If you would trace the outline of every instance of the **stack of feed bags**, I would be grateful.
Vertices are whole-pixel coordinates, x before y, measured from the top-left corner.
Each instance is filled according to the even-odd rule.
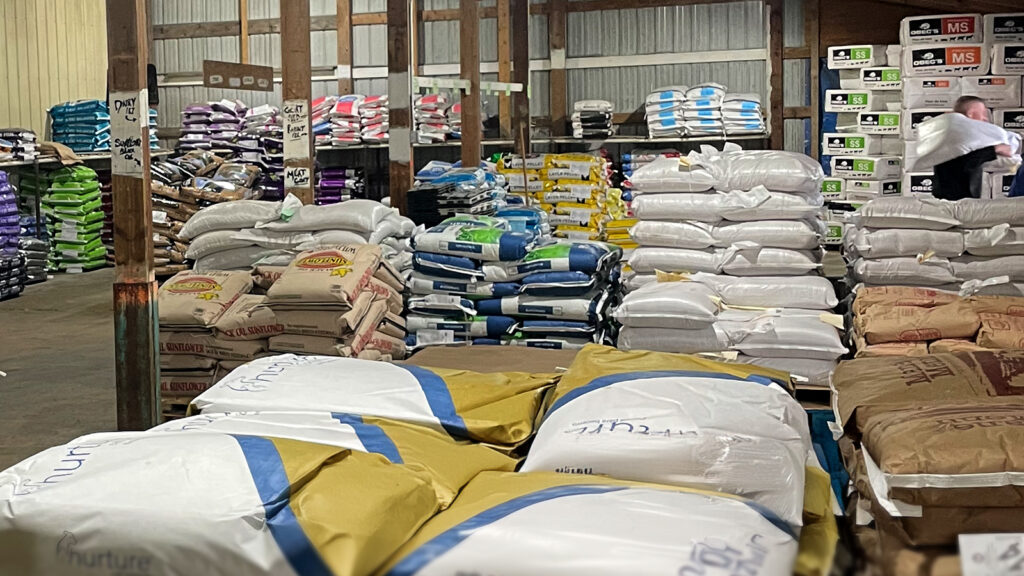
[[[630,257],[630,266],[635,276],[628,281],[631,288],[654,279],[655,272],[700,272],[738,276],[798,276],[817,272],[820,267],[820,250],[823,228],[820,218],[823,201],[819,189],[823,177],[820,165],[804,155],[781,151],[745,151],[729,143],[721,153],[708,145],[684,158],[660,158],[635,172],[630,181],[636,196],[632,202],[633,215],[640,220],[630,232],[639,246]]]
[[[19,216],[16,196],[14,192],[14,188],[8,180],[8,174],[0,170],[0,301],[20,294],[27,279],[26,261],[19,251],[20,233]]]
[[[715,83],[703,83],[688,89],[685,94],[686,98],[683,104],[683,123],[687,136],[717,136],[725,133],[725,126],[722,110],[722,102],[726,92],[726,87]]]
[[[227,99],[216,102],[190,104],[182,112],[182,135],[178,143],[178,149],[187,151],[196,149],[207,150],[213,148],[229,150],[243,128],[247,107],[240,101]]]
[[[265,354],[267,350],[267,338],[281,331],[271,311],[265,306],[265,296],[250,295],[254,283],[249,272],[210,271],[204,272],[183,271],[175,275],[162,284],[158,292],[161,401],[164,413],[186,406],[194,397],[210,387],[222,376],[239,365]]]
[[[831,281],[822,277],[751,276],[733,277],[702,273],[688,275],[664,275],[662,281],[649,283],[627,294],[613,316],[623,327],[619,335],[618,346],[622,349],[708,354],[734,361],[787,371],[810,385],[825,386],[838,358],[846,352],[836,327],[842,327],[842,319],[830,313],[838,302]]]
[[[356,198],[365,198],[365,185],[363,169],[359,168],[330,167],[319,170],[315,191],[315,202],[320,205],[329,204],[334,204]]]
[[[290,213],[296,211],[299,201],[290,195],[284,202],[253,200],[241,200],[216,204],[203,208],[192,215],[179,227],[177,222],[166,231],[169,240],[186,244],[185,258],[193,261],[192,268],[197,271],[249,270],[262,261],[282,266],[287,265],[295,255],[291,250],[301,241],[308,240],[308,234],[296,239],[290,234],[272,234],[256,231],[256,225],[276,221],[283,212]],[[164,188],[159,190],[160,195],[165,196],[175,193],[175,189]]]
[[[209,152],[191,151],[179,157],[153,163],[151,167],[152,180],[151,191],[153,210],[153,251],[155,271],[158,277],[167,277],[189,268],[185,261],[189,242],[179,235],[187,222],[204,205],[209,205],[208,201],[183,189],[183,185],[196,176],[212,175],[223,160]]]
[[[854,279],[867,285],[900,285],[937,288],[968,293],[1023,295],[1024,289],[1024,206],[1015,199],[966,199],[954,202],[922,197],[901,197],[875,200],[863,205],[852,217],[852,226],[846,227],[844,240]]]
[[[158,119],[158,111],[152,108],[148,110],[148,124],[149,144],[151,149],[159,149],[159,140],[157,135]]]
[[[409,193],[408,207],[410,216],[415,217],[417,222],[431,227],[450,216],[459,215],[476,215],[489,216],[494,214],[496,210],[506,205],[507,185],[506,175],[495,171],[495,165],[483,162],[480,167],[462,168],[442,162],[432,161],[416,173],[416,183]]]
[[[271,351],[333,356],[356,357],[374,360],[402,360],[405,356],[405,320],[401,316],[403,305],[401,293],[405,287],[401,274],[384,260],[379,246],[364,244],[352,244],[321,247],[300,253],[274,281],[267,291],[268,303],[281,327],[281,334],[270,337],[269,346]]]
[[[23,128],[0,128],[0,140],[5,140],[11,144],[10,148],[7,152],[10,160],[32,161],[38,156],[37,143],[37,136],[32,130]]]
[[[610,102],[602,100],[582,100],[574,103],[571,119],[572,134],[574,138],[606,138],[611,136],[614,132],[612,117],[614,105]]]
[[[37,238],[33,235],[23,233],[19,240],[19,248],[18,252],[24,261],[26,274],[25,281],[25,285],[43,282],[47,280],[47,263],[49,251],[49,245],[47,241],[42,239]]]
[[[451,131],[446,113],[449,106],[450,99],[448,95],[444,93],[421,95],[414,99],[414,123],[416,142],[423,144],[442,142],[447,140],[448,135]]]
[[[387,95],[371,95],[365,97],[359,108],[361,123],[361,132],[360,136],[363,142],[370,143],[385,143],[389,141],[389,103]]]
[[[360,107],[364,99],[363,95],[345,95],[339,97],[330,111],[329,116],[331,127],[331,146],[346,146],[361,143],[361,121]]]
[[[112,175],[109,169],[101,168],[96,170],[97,175],[97,179],[100,185],[102,208],[104,215],[103,226],[101,230],[101,239],[107,250],[107,260],[112,266],[114,262],[114,226],[113,221],[114,217],[112,187]]]
[[[493,574],[546,574],[553,562],[573,574],[589,571],[602,575],[640,573],[713,573],[713,566],[743,566],[753,555],[762,574],[806,574],[828,569],[838,532],[829,508],[828,477],[809,453],[812,446],[804,412],[786,390],[788,382],[784,373],[749,367],[739,367],[678,355],[621,352],[590,346],[579,353],[555,389],[521,471],[516,474],[482,473],[464,489],[451,508],[434,518],[386,564],[382,574],[442,574],[469,571]],[[452,533],[458,533],[458,546],[448,546]]]
[[[650,138],[664,138],[681,137],[686,134],[683,106],[686,100],[687,87],[683,86],[658,89],[649,94],[645,102],[645,114]]]
[[[237,156],[244,162],[254,164],[259,167],[262,175],[260,182],[261,197],[268,200],[281,200],[284,196],[283,124],[279,109],[275,106],[263,105],[250,109],[246,113],[244,127],[233,147]]]
[[[954,292],[903,286],[865,286],[858,289],[852,308],[853,340],[857,349],[857,357],[870,357],[888,355],[919,356],[929,354],[986,349],[1024,349],[1024,297],[979,294],[963,297]]]
[[[766,133],[766,126],[760,96],[756,94],[732,93],[726,93],[721,104],[721,111],[726,135],[761,134]]]
[[[95,100],[79,100],[55,105],[49,111],[52,124],[51,128],[54,141],[65,145],[77,152],[105,151],[110,149],[110,117],[106,102]]]
[[[510,194],[528,197],[530,205],[535,203],[549,213],[549,220],[554,236],[571,240],[590,240],[603,241],[606,237],[605,225],[610,221],[625,218],[627,209],[620,190],[610,186],[611,166],[606,159],[599,156],[579,153],[566,153],[534,156],[525,158],[525,171],[523,159],[513,156],[503,158],[497,168],[508,180]]]
[[[335,95],[329,95],[313,99],[311,103],[312,108],[310,120],[312,133],[314,138],[314,144],[317,146],[327,146],[331,145],[331,138],[332,126],[330,120],[330,114],[339,97]]]
[[[454,139],[461,139],[462,117],[462,103],[461,101],[453,103],[447,110],[446,115],[447,120],[450,130],[450,136]]]
[[[48,217],[49,234],[51,241],[51,268],[70,273],[78,273],[106,266],[106,249],[101,238],[104,221],[100,188],[96,172],[88,167],[81,165],[51,171],[48,176],[51,184],[42,200],[44,212]]]
[[[861,539],[867,558],[882,567],[884,573],[909,574],[960,574],[958,547],[965,535],[986,534],[989,539],[1024,531],[1019,482],[1015,481],[1024,470],[1019,452],[1024,441],[1020,420],[1024,413],[1024,404],[1014,392],[1021,386],[1019,366],[1024,362],[1023,352],[988,350],[936,354],[920,357],[864,358],[842,362],[833,378],[833,407],[843,435],[839,440],[844,462],[854,484],[851,507],[855,533],[870,533],[874,537]],[[1014,553],[999,551],[987,557],[994,574],[1011,574]]]

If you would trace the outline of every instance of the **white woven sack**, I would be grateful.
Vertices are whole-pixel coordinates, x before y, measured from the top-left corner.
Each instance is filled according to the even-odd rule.
[[[881,198],[870,201],[857,211],[853,219],[857,226],[865,228],[898,228],[936,230],[945,230],[960,225],[960,221],[955,214],[953,202],[931,198],[922,198],[914,196],[903,196],[900,197]]]
[[[250,247],[255,245],[252,241],[240,240],[235,238],[237,230],[214,230],[199,235],[191,241],[185,255],[187,259],[198,260],[214,253],[232,249]]]
[[[857,256],[872,259],[899,257],[914,257],[931,252],[936,256],[949,258],[962,255],[964,251],[964,236],[962,232],[953,230],[875,229],[849,227],[845,232],[844,241],[848,252]]]
[[[983,228],[988,228],[1004,224],[1016,227],[1024,227],[1024,202],[1019,198],[978,199],[970,198],[954,202],[952,208],[953,214],[961,227],[970,229]]]
[[[821,256],[820,252],[779,248],[751,248],[735,250],[725,254],[721,269],[724,273],[735,276],[803,275],[818,270],[821,266],[820,260]]]
[[[816,226],[809,221],[797,220],[764,220],[756,221],[717,225],[713,231],[716,246],[725,247],[740,243],[750,243],[765,247],[785,248],[797,250],[806,250],[815,249],[821,246],[822,231],[820,225]]]
[[[675,222],[644,220],[639,222],[630,229],[630,235],[633,240],[642,246],[656,246],[689,249],[703,249],[713,247],[716,242],[713,232],[713,226],[707,223],[695,222]],[[667,198],[667,196],[659,196],[659,198]]]
[[[964,242],[966,251],[972,255],[981,256],[997,256],[1020,255],[1024,254],[1024,227],[1012,227],[1008,224],[1001,224],[990,228],[976,229],[964,231]]]
[[[960,282],[949,260],[944,258],[935,257],[920,261],[916,258],[907,257],[870,260],[862,258],[855,260],[851,267],[855,277],[858,281],[871,285],[899,285],[933,287]]]
[[[634,251],[629,260],[629,265],[634,271],[642,273],[652,273],[656,271],[675,272],[707,272],[718,273],[721,268],[725,251],[718,249],[695,250],[653,247],[640,247]]]
[[[715,322],[719,309],[719,299],[714,291],[708,286],[693,282],[655,282],[644,286],[627,295],[614,313],[614,317],[621,325],[634,327],[655,328],[696,329],[709,326]]]
[[[389,215],[395,213],[395,210],[373,200],[355,199],[336,204],[320,206],[314,205],[304,205],[287,221],[270,222],[258,227],[278,231],[301,231],[346,230],[363,233],[373,232]]]
[[[634,190],[647,193],[682,192],[699,192],[711,190],[715,185],[715,179],[704,169],[696,169],[686,170],[678,158],[661,157],[636,170],[630,178],[630,184]]]
[[[186,240],[197,237],[201,234],[216,230],[237,230],[254,227],[261,223],[273,221],[280,217],[284,203],[280,202],[269,202],[254,200],[240,200],[212,205],[202,209],[187,221],[178,236]],[[289,196],[288,202],[295,197]]]
[[[832,282],[823,277],[810,275],[795,277],[778,276],[766,277],[751,276],[747,277],[718,276],[703,273],[690,275],[692,280],[706,285],[713,289],[722,299],[723,304],[730,306],[771,308],[792,308],[822,310],[829,310],[839,305]]]
[[[983,280],[1005,276],[1013,282],[1024,282],[1024,255],[1016,255],[996,257],[970,256],[970,255],[951,260],[954,273],[960,280]]]

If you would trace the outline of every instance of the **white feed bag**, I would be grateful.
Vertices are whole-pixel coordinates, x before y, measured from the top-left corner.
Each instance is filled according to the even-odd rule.
[[[197,237],[201,234],[216,230],[238,230],[254,227],[260,223],[273,221],[280,217],[282,210],[283,202],[270,202],[254,200],[240,200],[216,204],[202,209],[187,221],[178,236],[186,240]]]
[[[642,220],[630,229],[630,236],[634,241],[642,246],[654,246],[689,249],[703,249],[715,246],[716,242],[713,232],[714,228],[711,224],[696,222],[674,222],[647,220]],[[664,199],[669,196],[658,196]]]
[[[256,244],[251,241],[236,238],[237,230],[214,230],[199,235],[191,241],[185,254],[186,258],[193,260],[197,260],[214,253],[232,249],[250,247]]]
[[[234,233],[234,239],[241,241],[246,241],[258,246],[269,249],[296,250],[298,246],[313,239],[313,235],[307,232],[278,232],[262,229],[244,229]]]
[[[348,230],[361,233],[372,233],[388,215],[394,214],[395,210],[373,200],[355,199],[331,205],[303,205],[288,221],[269,222],[259,227],[279,231],[309,231],[332,230]]]
[[[521,471],[578,471],[620,479],[701,488],[743,496],[761,504],[793,526],[802,525],[804,466],[811,446],[805,413],[798,403],[776,384],[756,376],[744,380],[723,374],[682,371],[613,374],[601,377],[554,403],[544,418]]]
[[[937,256],[949,258],[962,255],[964,251],[964,237],[962,232],[951,230],[942,231],[901,229],[867,229],[847,228],[845,240],[848,251],[858,256],[871,259],[898,257],[914,257],[931,252]]]
[[[642,273],[652,273],[657,271],[672,272],[707,272],[716,273],[720,271],[724,257],[725,251],[720,249],[693,250],[687,249],[652,247],[640,247],[635,250],[629,259],[629,265],[635,271]]]
[[[705,147],[701,153],[691,153],[690,157],[696,159],[715,179],[717,190],[749,190],[760,185],[773,191],[813,194],[819,193],[824,176],[823,169],[818,162],[806,155],[787,151],[769,150],[743,150],[726,145],[726,150],[720,153],[716,151],[707,152]]]
[[[998,257],[964,256],[953,260],[952,265],[955,275],[962,280],[984,280],[1006,276],[1013,282],[1024,282],[1024,254]]]
[[[948,259],[935,257],[920,261],[916,258],[910,257],[899,257],[874,260],[861,258],[854,261],[851,267],[855,277],[859,281],[871,285],[897,285],[932,287],[961,282]]]
[[[635,171],[629,179],[632,189],[646,193],[681,192],[699,192],[711,190],[715,185],[715,179],[705,170],[699,167],[688,171],[678,158],[660,157]]]
[[[703,284],[692,282],[655,282],[641,287],[627,295],[614,313],[615,319],[624,326],[655,328],[697,329],[709,326],[714,323],[719,310],[719,299],[713,289]]]
[[[636,217],[643,220],[682,221],[696,221],[710,223],[718,223],[722,221],[792,220],[809,219],[816,217],[821,210],[823,200],[820,194],[807,196],[774,192],[770,192],[761,185],[751,190],[714,193],[710,194],[680,194],[642,195],[634,200],[632,206]]]
[[[952,206],[954,216],[959,222],[961,227],[970,229],[979,228],[988,228],[1004,224],[1008,224],[1015,227],[1024,226],[1024,201],[1019,198],[1008,198],[978,199],[970,198],[957,201]]]
[[[617,347],[622,350],[647,350],[659,352],[695,354],[705,352],[724,352],[730,350],[731,341],[725,330],[715,325],[696,329],[648,328],[623,327],[619,333]]]
[[[992,228],[968,230],[964,232],[964,238],[965,248],[968,253],[978,256],[993,256],[1024,255],[1024,227],[1011,227],[1007,224],[1001,224]]]
[[[806,220],[763,220],[757,221],[717,225],[713,231],[715,246],[728,247],[738,243],[749,243],[764,247],[784,248],[798,250],[808,250],[820,247],[823,231]]]
[[[837,360],[826,360],[782,357],[770,358],[754,357],[741,354],[734,359],[736,363],[752,365],[783,371],[812,386],[828,386],[833,372],[838,364]]]
[[[900,228],[934,230],[945,230],[961,224],[954,212],[954,203],[937,199],[905,196],[901,197],[881,198],[873,200],[864,205],[855,213],[854,220],[858,226],[866,228]]]
[[[818,270],[821,266],[820,260],[821,256],[820,252],[779,248],[749,248],[729,251],[723,258],[721,269],[724,273],[735,276],[764,276],[781,275],[794,276],[803,275]]]
[[[268,249],[257,246],[249,246],[220,251],[210,254],[196,260],[192,268],[196,271],[238,270],[252,268],[259,262],[264,265],[288,265],[294,258],[295,252],[283,250]],[[275,260],[272,264],[270,259]]]
[[[761,357],[792,357],[825,360],[836,360],[848,351],[843,345],[838,330],[830,324],[817,317],[820,311],[814,311],[815,315],[804,315],[803,311],[797,312],[785,310],[766,314],[745,322],[736,322],[720,320],[719,324],[728,332],[734,343],[731,348],[750,356]],[[765,325],[769,326],[767,330],[760,329]]]
[[[918,156],[912,167],[918,171],[928,171],[936,166],[980,149],[1007,143],[1016,152],[1020,147],[1020,136],[987,122],[977,121],[958,113],[947,113],[922,123],[917,127],[918,140],[916,148]]]
[[[330,246],[367,244],[366,236],[347,230],[328,230],[314,233],[310,239],[297,246],[295,250],[302,251],[314,250]],[[388,245],[394,247],[393,243]]]
[[[742,277],[720,276],[699,273],[691,276],[692,280],[709,286],[721,297],[724,304],[730,306],[772,308],[792,308],[822,310],[829,310],[839,305],[832,283],[824,277],[810,275],[797,277]]]

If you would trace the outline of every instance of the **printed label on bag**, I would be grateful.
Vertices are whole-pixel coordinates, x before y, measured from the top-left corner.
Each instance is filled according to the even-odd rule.
[[[870,114],[862,114],[859,119],[859,125],[863,127],[883,127],[898,128],[900,124],[900,115],[897,113],[874,113]]]
[[[911,52],[913,67],[920,67],[945,66],[964,68],[976,68],[983,62],[982,47],[978,46],[956,46],[958,47],[917,49]]]
[[[869,46],[862,46],[864,47],[843,48],[835,49],[832,53],[832,60],[836,62],[844,62],[855,61],[870,60],[872,56],[872,48]]]
[[[1024,34],[1024,15],[1007,15],[994,17],[992,23],[992,33],[995,35],[1011,35]]]
[[[932,194],[933,190],[934,180],[932,175],[910,175],[910,192],[917,194]]]
[[[1003,120],[1000,126],[1005,130],[1012,131],[1020,131],[1024,130],[1024,109],[1008,111],[1003,111]]]
[[[913,112],[910,116],[912,130],[916,130],[921,123],[939,116],[943,112],[935,112]]]
[[[977,84],[980,86],[1002,86],[1006,85],[1006,77],[983,77],[977,79]]]
[[[1012,65],[1017,66],[1024,65],[1024,44],[1020,45],[1004,46],[1002,62],[1006,65]]]
[[[975,32],[976,21],[974,17],[966,16],[958,16],[942,18],[932,17],[909,20],[909,37],[914,38],[928,38],[942,36],[948,36],[950,40],[961,39],[968,39],[974,36]]]

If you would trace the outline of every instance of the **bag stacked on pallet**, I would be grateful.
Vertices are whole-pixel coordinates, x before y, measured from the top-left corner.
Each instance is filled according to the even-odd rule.
[[[205,272],[184,271],[175,275],[160,287],[158,297],[160,332],[159,339],[161,371],[161,400],[165,413],[186,406],[194,397],[214,384],[218,378],[218,370],[225,372],[242,363],[255,359],[267,352],[267,338],[282,331],[270,309],[265,306],[266,297],[249,294],[253,286],[253,280],[248,272],[209,271]]]
[[[107,253],[101,237],[104,220],[100,187],[95,171],[85,166],[63,167],[48,174],[51,184],[42,200],[43,208],[48,217],[49,235],[51,239],[51,268],[70,273],[78,273],[107,266]]]
[[[949,290],[1017,295],[1024,294],[1024,239],[1024,217],[1024,205],[1014,199],[968,199],[952,202],[931,198],[901,197],[874,200],[861,207],[852,217],[853,223],[843,234],[853,278],[867,285],[897,285],[940,288]]]
[[[5,141],[10,144],[3,146],[4,150],[0,154],[5,160],[10,160],[31,161],[38,157],[37,144],[37,136],[32,130],[21,128],[0,128],[0,140]]]
[[[1024,406],[1018,393],[1024,353],[1007,351],[974,351],[938,354],[917,358],[866,358],[841,363],[833,378],[836,419],[846,436],[840,441],[846,466],[854,480],[857,524],[873,523],[879,536],[882,558],[887,564],[906,550],[929,556],[956,554],[959,535],[1024,531],[1019,475],[1024,472],[1018,452],[1024,441],[1019,423],[1024,415]]]
[[[315,203],[319,205],[334,204],[352,199],[365,197],[365,187],[363,170],[359,168],[330,167],[322,169],[317,172],[318,176],[315,191]]]
[[[327,246],[300,253],[267,290],[268,303],[281,327],[281,334],[270,337],[269,348],[274,351],[387,360],[405,358],[405,320],[401,317],[404,282],[399,273],[384,261],[379,246],[361,245]]]
[[[418,143],[423,144],[442,142],[446,141],[451,129],[446,112],[449,106],[449,96],[444,93],[421,95],[414,99],[413,111],[415,126],[415,138]]]
[[[363,142],[370,143],[385,143],[389,141],[389,101],[387,95],[371,95],[365,97],[360,106],[361,131],[360,136]]]
[[[721,108],[723,121],[726,135],[762,134],[766,132],[766,126],[760,96],[756,94],[738,93],[726,93],[722,101]]]
[[[237,100],[225,100],[215,102],[190,104],[182,112],[182,135],[178,142],[178,150],[186,151],[191,150],[229,149],[243,128],[245,115],[247,108],[245,104]]]
[[[686,136],[686,129],[684,123],[684,117],[683,106],[686,100],[686,86],[658,89],[647,96],[645,103],[645,115],[650,138],[668,138]]]
[[[281,200],[284,196],[283,122],[278,107],[267,105],[261,105],[246,111],[244,128],[232,148],[237,159],[257,166],[262,173],[258,188],[260,192],[258,197],[268,200]]]
[[[19,253],[19,240],[21,229],[19,225],[19,219],[17,201],[14,188],[8,181],[8,174],[0,170],[0,301],[20,294],[27,279],[27,274],[24,257]]]
[[[107,103],[99,100],[78,100],[55,105],[48,112],[51,119],[52,140],[67,146],[76,152],[104,151],[110,149],[110,118]]]
[[[360,107],[364,97],[360,95],[345,95],[338,98],[329,115],[331,126],[331,146],[346,146],[360,143],[362,122],[360,111]]]
[[[614,132],[612,120],[612,114],[615,106],[610,102],[602,100],[583,100],[574,103],[571,124],[574,138],[606,138],[611,136]]]

